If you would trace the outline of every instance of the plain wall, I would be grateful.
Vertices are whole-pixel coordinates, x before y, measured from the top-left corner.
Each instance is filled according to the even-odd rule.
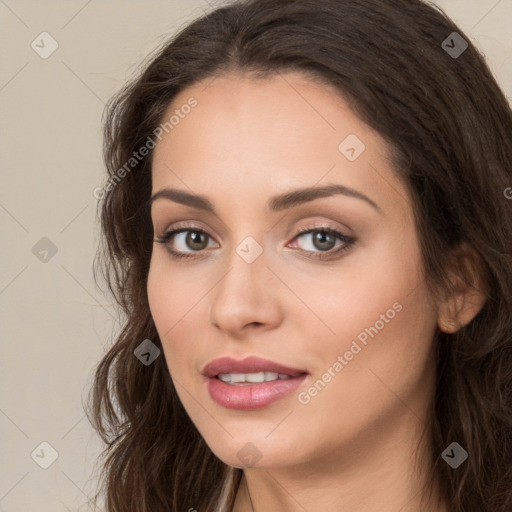
[[[0,512],[56,512],[93,510],[87,502],[95,487],[94,466],[101,445],[84,415],[82,405],[89,388],[93,370],[118,326],[110,298],[102,295],[93,282],[92,263],[99,235],[93,191],[105,181],[101,152],[101,117],[105,102],[124,83],[145,56],[171,34],[214,4],[199,0],[133,1],[8,1],[0,2],[1,43],[0,92],[1,165],[0,214],[2,237],[0,292],[2,355],[0,406],[1,449]],[[512,0],[439,0],[439,4],[483,52],[507,96],[512,98]],[[44,60],[30,45],[45,30],[58,42],[58,49]],[[58,452],[58,457],[47,470],[38,465],[51,462],[51,449],[40,443],[47,442]],[[39,52],[50,49],[50,40],[39,44]]]

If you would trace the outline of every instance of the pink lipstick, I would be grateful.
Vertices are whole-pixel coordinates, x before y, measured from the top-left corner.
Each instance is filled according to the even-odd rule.
[[[272,361],[256,357],[251,357],[241,360],[237,360],[227,357],[214,360],[206,365],[202,372],[207,378],[207,388],[210,395],[215,402],[222,406],[230,409],[245,410],[253,410],[262,408],[290,394],[300,386],[308,374],[305,370],[291,368]]]

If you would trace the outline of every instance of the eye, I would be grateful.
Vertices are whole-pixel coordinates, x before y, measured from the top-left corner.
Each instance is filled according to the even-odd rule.
[[[333,258],[350,248],[350,247],[356,240],[352,237],[347,236],[335,229],[328,227],[307,227],[299,230],[299,234],[294,237],[292,243],[297,244],[297,240],[304,239],[307,241],[304,248],[300,248],[301,252],[308,253],[312,258],[323,259]],[[185,258],[193,258],[197,256],[192,253],[198,253],[212,246],[207,243],[213,239],[204,230],[197,228],[182,228],[170,230],[157,239],[156,242],[166,245],[172,257],[176,259]],[[173,246],[178,246],[177,251]],[[338,245],[335,244],[339,241]]]
[[[328,227],[307,227],[299,230],[299,234],[294,238],[294,242],[301,239],[306,239],[305,248],[301,249],[305,252],[310,253],[310,257],[322,259],[332,258],[349,249],[351,245],[355,242],[355,238],[347,236],[335,229]],[[338,239],[340,243],[336,245]]]
[[[190,228],[178,228],[167,232],[161,237],[157,238],[156,242],[167,245],[168,249],[172,256],[178,259],[185,257],[195,257],[188,254],[200,251],[209,247],[208,246],[207,241],[212,238],[204,231],[200,229]],[[178,251],[170,247],[176,244],[178,245]],[[187,246],[193,249],[191,251],[187,251]]]

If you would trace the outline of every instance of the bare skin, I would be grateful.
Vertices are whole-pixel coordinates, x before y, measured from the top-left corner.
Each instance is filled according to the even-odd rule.
[[[173,381],[186,411],[213,452],[226,464],[244,468],[244,476],[233,512],[268,511],[449,512],[435,494],[428,503],[420,503],[421,490],[429,464],[431,447],[419,441],[434,388],[433,336],[437,328],[448,331],[471,321],[483,304],[471,291],[437,303],[429,294],[421,264],[420,251],[409,195],[394,171],[385,141],[351,112],[345,100],[333,90],[292,72],[263,81],[230,74],[197,84],[180,93],[169,110],[169,115],[193,96],[198,105],[156,144],[153,163],[153,194],[167,187],[206,196],[216,208],[214,214],[161,197],[152,203],[152,219],[156,238],[177,227],[189,229],[164,244],[154,243],[148,282],[148,299]],[[208,392],[201,371],[205,364],[223,355],[241,359],[251,355],[266,358],[293,368],[304,368],[310,374],[298,390],[262,409],[247,411],[228,409],[215,402]],[[371,199],[341,194],[321,197],[280,212],[269,211],[266,204],[273,196],[304,187],[318,187],[330,184],[342,185]],[[332,250],[315,242],[314,233],[298,234],[299,228],[331,228],[356,241],[332,238]],[[236,248],[250,235],[263,251],[251,264],[238,255]],[[185,236],[200,229],[206,233],[204,248],[198,249]],[[240,455],[250,441],[260,455],[249,466]],[[353,138],[347,152],[338,145],[352,133],[366,146],[363,152]],[[354,346],[371,326],[379,332]],[[326,384],[319,392],[310,391],[319,378]],[[176,260],[168,249],[193,256]],[[340,355],[345,363],[338,372],[332,367]],[[314,257],[323,253],[330,256],[323,260]]]

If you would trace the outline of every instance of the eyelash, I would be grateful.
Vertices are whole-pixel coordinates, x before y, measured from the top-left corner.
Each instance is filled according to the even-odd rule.
[[[337,248],[326,251],[310,251],[299,249],[302,252],[308,253],[313,259],[325,260],[332,259],[348,250],[356,242],[355,238],[346,235],[335,229],[328,227],[323,227],[312,226],[299,229],[293,238],[292,241],[303,235],[319,232],[323,234],[332,235],[344,243]],[[185,258],[194,259],[198,257],[189,253],[176,251],[170,248],[169,243],[174,235],[184,232],[190,231],[206,235],[210,239],[210,235],[202,229],[191,227],[181,227],[168,231],[154,241],[158,243],[169,246],[167,248],[173,258],[179,260]],[[203,251],[192,251],[192,253],[198,253]]]

